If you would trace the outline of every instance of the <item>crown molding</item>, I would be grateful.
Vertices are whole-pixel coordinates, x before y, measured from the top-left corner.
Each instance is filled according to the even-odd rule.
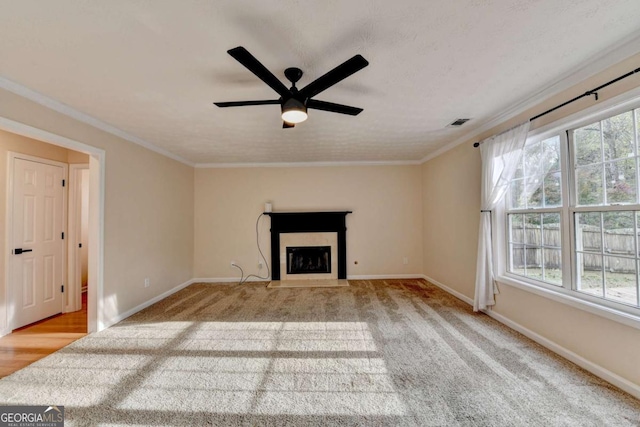
[[[345,161],[323,162],[306,162],[252,163],[201,163],[195,164],[196,168],[206,169],[227,168],[283,168],[306,167],[338,167],[373,166],[396,166],[419,165],[423,162],[416,160],[409,161]]]
[[[112,125],[106,123],[94,117],[79,111],[71,107],[45,95],[19,84],[0,75],[0,88],[4,89],[10,92],[71,118],[135,144],[182,163],[193,167],[194,163],[183,158],[138,137],[132,135]]]
[[[545,100],[566,90],[620,62],[640,52],[640,31],[637,31],[604,51],[591,57],[576,67],[577,71],[571,71],[562,75],[554,82],[535,93],[523,101],[514,104],[501,113],[489,119],[484,124],[449,143],[422,158],[418,163],[422,164],[450,150],[463,143],[471,140],[483,133],[540,104]]]

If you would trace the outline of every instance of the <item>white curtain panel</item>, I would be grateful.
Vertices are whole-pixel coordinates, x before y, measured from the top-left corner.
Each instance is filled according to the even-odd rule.
[[[522,157],[530,122],[526,122],[505,132],[482,141],[480,148],[482,163],[481,190],[481,207],[476,277],[474,303],[474,311],[483,310],[495,304],[494,294],[496,290],[494,279],[493,265],[491,213],[503,199],[507,191],[509,182],[513,178]]]

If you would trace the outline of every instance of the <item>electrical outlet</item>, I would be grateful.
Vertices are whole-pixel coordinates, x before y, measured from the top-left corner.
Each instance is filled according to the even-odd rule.
[[[408,265],[409,264],[408,257],[403,257],[403,263],[404,265]]]
[[[149,278],[145,278],[144,281],[144,287],[146,288],[150,286],[150,280]]]
[[[264,261],[260,260],[258,262],[258,269],[262,269],[264,265],[263,266],[263,262]]]
[[[230,263],[230,266],[233,267],[237,264],[236,263],[233,259]]]

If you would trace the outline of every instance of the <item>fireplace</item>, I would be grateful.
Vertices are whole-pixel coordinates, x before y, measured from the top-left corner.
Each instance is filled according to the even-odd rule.
[[[276,212],[264,213],[271,217],[271,250],[272,280],[315,279],[346,279],[347,275],[346,232],[346,215],[352,211],[341,211],[337,212]],[[327,252],[326,264],[322,258],[318,267],[318,253],[314,255],[314,261],[307,261],[307,271],[297,272],[290,270],[291,265],[290,254],[297,252],[297,247],[302,257],[309,256],[309,251],[320,252],[320,258],[324,257]]]
[[[293,247],[286,247],[286,270],[288,275],[297,274],[331,274],[331,246],[295,246]]]
[[[280,252],[279,258],[281,275],[279,280],[337,280],[338,276],[338,236],[336,232],[293,232],[279,234]]]

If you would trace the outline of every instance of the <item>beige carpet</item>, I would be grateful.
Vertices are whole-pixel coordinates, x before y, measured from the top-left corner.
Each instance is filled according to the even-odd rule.
[[[68,425],[113,426],[119,425],[234,426],[381,425],[441,426],[639,426],[640,402],[483,315],[473,314],[469,307],[433,286],[417,280],[351,281],[348,288],[268,289],[263,282],[240,285],[195,284],[107,330],[89,336],[0,381],[0,404],[65,405]]]

